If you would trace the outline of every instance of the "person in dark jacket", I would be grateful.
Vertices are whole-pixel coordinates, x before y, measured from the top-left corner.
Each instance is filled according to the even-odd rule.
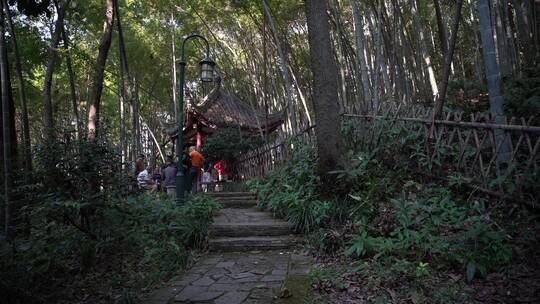
[[[185,180],[185,191],[187,191],[187,193],[191,193],[191,186],[192,182],[189,173],[192,166],[191,159],[189,155],[188,148],[186,147],[187,148],[183,151],[182,160],[182,169],[184,174]]]
[[[164,177],[163,186],[169,196],[169,197],[173,197],[175,195],[176,185],[176,181],[177,169],[176,165],[172,162],[172,158],[168,157],[166,165],[162,172]]]

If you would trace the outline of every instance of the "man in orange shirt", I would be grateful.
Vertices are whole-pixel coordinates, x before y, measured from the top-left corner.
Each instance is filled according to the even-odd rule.
[[[192,166],[190,169],[190,175],[192,183],[192,194],[196,194],[199,184],[199,179],[201,168],[203,167],[205,159],[202,155],[202,154],[197,151],[195,146],[193,146],[189,148],[189,155],[191,160]]]

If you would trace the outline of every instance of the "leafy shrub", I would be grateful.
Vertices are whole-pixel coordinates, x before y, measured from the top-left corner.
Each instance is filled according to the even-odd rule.
[[[455,76],[449,80],[448,87],[448,108],[449,108],[469,113],[488,110],[489,106],[487,95],[481,93],[487,92],[487,88],[485,84],[475,79],[464,79],[463,77]],[[431,106],[430,104],[426,104],[427,106]]]
[[[212,221],[214,213],[222,207],[216,200],[204,195],[199,195],[187,201],[180,214],[181,220],[177,222],[180,232],[180,237],[184,242],[185,245],[191,248],[203,248],[206,243],[208,233],[209,225]]]
[[[310,280],[311,284],[314,288],[322,291],[328,289],[335,288],[339,290],[345,290],[349,285],[344,281],[340,275],[341,270],[333,268],[325,268],[315,267],[310,270],[309,275]]]
[[[538,125],[540,118],[537,114],[540,113],[540,65],[537,65],[535,68],[526,70],[522,77],[511,79],[505,83],[504,106],[507,116],[528,117],[536,113],[536,118],[530,123],[533,125]]]
[[[258,193],[261,208],[267,208],[279,216],[286,218],[294,227],[297,232],[309,233],[321,226],[328,220],[331,213],[332,204],[328,202],[319,200],[318,191],[321,186],[320,180],[316,170],[317,157],[314,148],[296,143],[292,143],[299,148],[294,152],[290,161],[284,166],[276,170],[269,173],[265,178],[248,182],[249,189]]]
[[[449,266],[458,265],[470,272],[469,280],[477,273],[483,275],[504,265],[511,260],[511,251],[508,245],[504,231],[494,226],[487,214],[483,214],[460,205],[452,200],[447,190],[443,189],[425,191],[425,197],[408,198],[403,191],[398,199],[391,199],[390,208],[383,216],[392,216],[392,225],[386,229],[381,229],[380,217],[376,217],[366,224],[362,223],[358,228],[345,254],[362,257],[368,255],[376,258],[390,256],[410,259],[419,262],[429,259],[448,262]]]
[[[141,263],[154,270],[152,281],[162,280],[170,276],[185,263],[188,253],[187,249],[204,249],[208,234],[208,230],[212,220],[212,214],[221,207],[216,200],[205,196],[197,196],[187,201],[184,206],[178,208],[172,200],[157,200],[147,195],[135,198],[130,198],[127,203],[132,217],[136,215],[135,219],[131,217],[121,222],[113,221],[123,226],[131,221],[135,221],[128,225],[129,229],[125,232],[127,237],[134,242],[133,247],[138,248],[145,247],[144,256]],[[120,227],[116,227],[117,231],[127,230]],[[116,245],[113,250],[118,250]],[[142,217],[143,221],[139,222]]]
[[[302,145],[295,145],[296,149],[289,161],[263,178],[249,183],[250,188],[259,194],[261,208],[267,208],[290,221],[299,232],[307,233],[314,248],[327,253],[335,254],[339,246],[347,244],[342,252],[354,258],[370,257],[375,260],[398,260],[410,263],[413,277],[428,277],[431,264],[443,269],[460,269],[469,274],[469,281],[476,275],[485,275],[489,272],[500,269],[510,261],[512,254],[504,230],[494,223],[487,208],[470,207],[459,201],[464,192],[463,185],[472,180],[453,174],[447,184],[434,184],[432,180],[422,176],[415,176],[419,169],[440,173],[449,155],[457,155],[456,147],[433,144],[433,149],[439,153],[433,158],[424,153],[425,145],[431,143],[417,133],[411,131],[402,123],[379,119],[374,122],[377,133],[370,138],[359,131],[362,124],[357,121],[346,121],[343,128],[346,140],[348,164],[343,170],[333,172],[337,182],[332,197],[320,196],[322,184],[316,170],[317,157],[314,148]]]
[[[36,165],[33,175],[42,187],[41,192],[64,199],[80,199],[94,202],[107,200],[111,196],[124,194],[130,184],[126,181],[127,176],[123,173],[120,155],[107,141],[75,141],[63,142],[59,141],[42,143],[36,147]]]
[[[261,141],[260,137],[253,137],[248,134],[241,134],[241,131],[236,127],[223,127],[225,128],[220,128],[214,133],[207,137],[204,144],[202,152],[210,161],[217,161],[222,159],[229,160],[233,160],[238,154],[254,148],[260,145]]]
[[[329,211],[332,206],[327,202],[315,200],[311,201],[300,201],[289,204],[288,208],[288,213],[287,218],[294,226],[296,230],[306,233],[311,233],[315,228],[323,225],[328,218]]]
[[[336,253],[341,254],[341,251],[344,246],[344,239],[343,234],[339,231],[335,229],[329,228],[320,228],[309,235],[309,243],[311,247],[320,252],[323,252],[329,254],[334,254]]]
[[[127,195],[132,184],[127,173],[123,170],[120,156],[114,148],[105,141],[75,141],[57,142],[44,142],[36,148],[36,165],[32,177],[32,184],[22,185],[17,189],[20,193],[26,188],[31,188],[35,191],[26,197],[29,208],[38,207],[41,211],[41,215],[71,224],[91,239],[95,239],[104,233],[102,222],[106,209],[114,207],[112,203],[120,200]],[[41,202],[46,202],[46,208],[39,208],[44,206],[34,206]],[[20,212],[21,216],[26,213]]]
[[[12,303],[50,303],[73,295],[62,294],[67,285],[74,284],[86,278],[111,289],[140,288],[168,278],[186,263],[190,249],[204,249],[207,234],[213,213],[220,207],[216,200],[203,196],[190,198],[183,207],[179,208],[164,196],[149,195],[127,196],[129,184],[122,170],[118,155],[104,142],[82,143],[72,142],[39,146],[36,174],[31,185],[21,185],[18,189],[33,189],[28,202],[16,211],[19,215],[17,234],[15,239],[8,241],[0,237],[0,292],[2,299]]]

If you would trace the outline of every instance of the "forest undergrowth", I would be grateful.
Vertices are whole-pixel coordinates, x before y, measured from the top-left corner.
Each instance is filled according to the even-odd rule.
[[[382,133],[377,147],[359,149],[355,137],[345,133],[348,161],[344,170],[333,172],[334,186],[323,186],[316,170],[317,157],[314,147],[295,143],[299,147],[286,165],[270,173],[263,179],[251,181],[249,185],[260,197],[260,206],[291,222],[297,231],[308,236],[307,248],[317,259],[319,265],[311,271],[312,287],[319,293],[311,299],[313,303],[515,303],[533,303],[540,300],[539,252],[540,232],[538,213],[519,204],[501,200],[472,191],[466,184],[471,180],[454,173],[445,179],[432,179],[430,174],[419,174],[418,166],[423,164],[411,157],[415,150],[415,139],[400,141],[391,140],[392,130]],[[426,161],[425,173],[431,171]],[[351,129],[344,124],[344,133]]]
[[[132,303],[145,291],[168,279],[196,258],[198,251],[204,250],[208,230],[213,214],[220,206],[218,202],[205,196],[190,197],[182,209],[164,195],[148,195],[130,192],[128,177],[122,175],[120,157],[105,143],[85,142],[57,143],[39,148],[37,173],[17,186],[17,197],[23,206],[15,213],[25,217],[16,219],[17,225],[10,240],[0,239],[0,295],[0,303]]]

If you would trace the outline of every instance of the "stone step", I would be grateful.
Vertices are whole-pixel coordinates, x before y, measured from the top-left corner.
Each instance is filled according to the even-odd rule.
[[[220,204],[225,208],[249,208],[254,207],[258,204],[256,200],[219,200]]]
[[[295,244],[295,238],[291,236],[250,236],[248,237],[225,237],[210,239],[209,242],[209,247],[210,251],[243,252],[253,250],[265,250],[286,249]]]
[[[256,193],[252,192],[208,192],[210,193],[206,193],[210,196],[218,198],[235,197],[251,197],[255,198],[257,196]]]
[[[244,197],[214,197],[219,201],[238,201],[253,200],[257,200],[257,198],[256,197],[252,197],[246,196]]]
[[[225,208],[221,209],[215,214],[214,221],[215,224],[223,224],[246,223],[251,223],[266,222],[279,221],[274,218],[271,213],[267,212],[263,212],[254,207],[248,208]]]
[[[251,222],[225,223],[216,223],[211,226],[211,237],[236,237],[259,236],[279,236],[288,235],[291,233],[289,224],[287,222],[274,220],[275,221]]]

